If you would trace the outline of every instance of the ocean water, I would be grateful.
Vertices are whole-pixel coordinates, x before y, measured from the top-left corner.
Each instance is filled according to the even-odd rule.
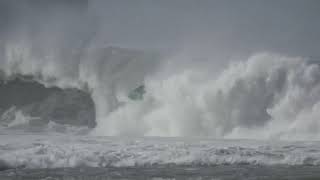
[[[261,166],[239,165],[218,165],[220,166],[202,167],[186,167],[182,166],[162,167],[143,167],[115,168],[111,167],[101,168],[92,168],[88,167],[70,168],[43,169],[11,170],[0,173],[0,178],[4,180],[39,180],[103,180],[107,179],[138,180],[214,180],[254,180],[258,179],[269,180],[289,179],[298,180],[315,180],[320,178],[319,167],[315,166]]]
[[[320,64],[315,54],[306,54],[316,49],[314,36],[317,29],[310,26],[312,31],[299,31],[306,28],[305,20],[319,19],[313,4],[302,2],[303,6],[275,4],[272,19],[267,18],[269,3],[261,3],[263,17],[254,19],[258,21],[251,25],[247,22],[249,14],[243,13],[246,8],[256,14],[255,3],[239,3],[239,9],[236,4],[226,3],[225,11],[223,3],[217,2],[217,11],[201,7],[211,3],[191,3],[179,2],[166,4],[144,3],[123,4],[118,8],[117,3],[82,0],[48,0],[28,1],[0,0],[0,180],[48,180],[157,179],[232,179],[236,180],[277,179],[320,180]],[[295,8],[307,8],[303,12],[311,12],[306,16]],[[211,17],[209,12],[227,13]],[[251,36],[250,30],[258,32],[259,36]],[[193,25],[187,22],[198,21],[197,14],[200,22]],[[277,29],[282,29],[281,37],[276,33]],[[210,21],[215,30],[210,33]],[[153,46],[147,47],[147,38]],[[260,47],[252,47],[255,41]],[[271,25],[277,25],[273,31]]]
[[[138,51],[112,47],[104,49],[87,50],[85,54],[93,58],[89,61],[72,59],[71,63],[76,65],[65,68],[64,62],[47,60],[30,59],[29,48],[22,43],[6,46],[7,59],[0,61],[1,83],[0,90],[2,99],[0,113],[0,179],[38,180],[66,179],[70,180],[111,179],[254,179],[320,179],[320,153],[319,132],[320,126],[318,122],[320,103],[320,65],[302,57],[289,57],[276,54],[257,54],[244,61],[233,62],[217,75],[198,67],[181,63],[185,61],[175,61],[182,69],[172,68],[172,63],[159,65],[158,56]],[[129,98],[132,92],[137,93],[135,98]],[[42,69],[44,64],[48,65],[46,70]],[[99,56],[108,57],[107,61]]]
[[[150,137],[146,138],[118,137],[102,137],[83,135],[52,133],[29,133],[11,130],[10,132],[3,132],[0,136],[0,179],[8,180],[21,179],[39,179],[80,180],[124,179],[250,179],[320,179],[320,143],[316,141],[297,141],[293,142],[264,140],[224,140],[205,138],[162,138]]]
[[[25,43],[8,43],[6,47],[6,58],[0,62],[0,94],[2,98],[0,112],[0,179],[37,179],[41,180],[58,179],[82,180],[93,179],[303,179],[319,179],[320,161],[319,125],[318,120],[320,109],[320,65],[303,57],[289,57],[277,54],[257,54],[245,60],[234,62],[215,75],[201,67],[178,60],[167,61],[158,56],[140,51],[112,47],[99,49],[85,49],[80,59],[77,55],[68,62],[76,66],[66,66],[64,61],[30,58],[32,51]],[[133,91],[136,98],[129,98]],[[90,57],[90,61],[85,60]]]

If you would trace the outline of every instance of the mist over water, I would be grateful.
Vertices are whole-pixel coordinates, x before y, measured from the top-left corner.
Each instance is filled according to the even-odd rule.
[[[244,61],[233,62],[221,72],[217,74],[197,68],[188,67],[189,64],[179,64],[176,71],[171,62],[162,64],[157,62],[154,56],[142,55],[137,56],[134,52],[113,48],[105,49],[90,56],[90,61],[80,61],[76,59],[78,66],[65,68],[65,64],[54,60],[34,59],[28,48],[18,49],[6,47],[7,58],[1,62],[1,68],[7,78],[14,74],[31,75],[38,81],[48,86],[56,86],[62,88],[76,87],[90,92],[95,104],[97,126],[92,132],[97,135],[174,136],[207,136],[221,138],[225,137],[236,138],[249,138],[253,136],[257,138],[307,138],[317,139],[319,132],[319,124],[317,120],[319,110],[320,72],[319,65],[302,58],[295,58],[274,54],[261,54],[255,55]],[[141,84],[145,85],[146,93],[141,101],[130,100],[127,95],[130,91]],[[108,57],[103,61],[95,56],[100,53]]]
[[[0,61],[1,79],[5,80],[16,75],[32,76],[34,80],[48,87],[71,88],[78,88],[90,94],[95,106],[96,127],[92,130],[91,135],[126,136],[204,136],[218,138],[242,138],[309,139],[319,139],[319,133],[320,125],[318,121],[320,110],[320,69],[319,64],[305,57],[286,53],[273,52],[266,49],[269,53],[257,51],[244,56],[231,53],[229,48],[231,60],[224,55],[206,57],[205,60],[196,59],[187,50],[197,45],[184,46],[181,51],[169,52],[161,50],[157,51],[152,48],[141,48],[142,44],[132,49],[132,43],[128,43],[128,47],[117,47],[120,43],[108,43],[108,30],[115,31],[104,27],[112,24],[105,25],[103,13],[96,13],[98,3],[89,3],[85,2],[68,4],[58,2],[46,11],[41,4],[33,5],[27,2],[21,4],[14,1],[5,5],[11,8],[18,10],[22,14],[7,15],[15,20],[8,23],[7,28],[2,30],[0,50]],[[141,101],[134,101],[127,97],[130,91],[141,85],[145,86],[146,93]]]

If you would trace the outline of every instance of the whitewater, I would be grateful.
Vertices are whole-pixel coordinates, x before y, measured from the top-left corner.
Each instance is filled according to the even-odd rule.
[[[0,138],[0,179],[7,179],[64,179],[164,179],[264,179],[295,178],[299,179],[320,177],[318,169],[320,162],[320,142],[285,141],[251,140],[218,140],[207,138],[161,138],[151,137],[147,138],[117,137],[99,137],[64,134],[54,132],[46,133],[28,133],[19,131],[14,133],[10,129],[10,132],[2,131]]]
[[[69,92],[61,99],[72,96],[71,100],[77,99],[72,105],[91,102],[71,89],[77,89],[91,97],[94,105],[94,117],[92,127],[82,124],[74,125],[67,120],[54,121],[55,115],[42,116],[48,118],[39,129],[29,128],[35,126],[34,121],[43,121],[42,117],[35,117],[32,108],[11,107],[1,115],[0,156],[0,177],[10,179],[17,177],[32,178],[42,178],[53,177],[57,179],[72,178],[122,178],[126,179],[157,178],[189,179],[202,178],[241,179],[263,177],[269,179],[283,177],[298,177],[302,178],[319,177],[320,153],[318,113],[320,105],[320,64],[308,58],[293,57],[272,53],[259,53],[248,58],[232,61],[222,70],[215,72],[210,71],[210,64],[200,65],[195,61],[186,61],[179,56],[162,56],[156,53],[114,47],[81,49],[81,55],[76,53],[68,60],[60,60],[54,55],[45,58],[34,56],[32,50],[22,42],[6,47],[6,56],[1,62],[1,78],[8,86],[12,80],[21,77],[21,82],[35,82],[49,89],[55,87]],[[145,91],[141,99],[135,100],[128,97],[129,92],[142,85]],[[61,100],[44,100],[42,111],[47,113],[54,102],[60,104]],[[229,171],[239,172],[234,174]]]
[[[112,47],[83,49],[79,52],[75,52],[69,59],[60,59],[56,54],[37,57],[32,50],[25,43],[20,43],[6,47],[5,57],[0,63],[1,79],[7,81],[18,75],[27,76],[46,87],[73,88],[81,90],[89,94],[94,102],[96,127],[89,133],[93,135],[116,136],[155,136],[174,137],[181,136],[227,138],[242,138],[296,140],[319,140],[319,126],[318,120],[320,93],[319,78],[320,74],[319,63],[306,58],[298,57],[290,57],[278,54],[266,53],[255,54],[246,60],[232,61],[228,66],[218,72],[213,72],[201,66],[197,66],[197,62],[188,63],[179,57],[163,57],[157,54]],[[128,93],[140,85],[144,85],[146,91],[142,100],[136,102],[128,97]],[[207,64],[204,66],[209,67],[214,65]]]

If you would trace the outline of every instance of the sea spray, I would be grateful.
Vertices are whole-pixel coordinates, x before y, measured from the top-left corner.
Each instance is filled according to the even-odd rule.
[[[213,73],[182,63],[177,69],[168,63],[168,59],[139,51],[112,47],[96,49],[82,49],[82,54],[79,59],[69,59],[69,64],[74,65],[66,67],[62,61],[56,60],[54,56],[41,59],[34,57],[31,49],[23,43],[7,45],[6,58],[1,61],[1,69],[7,78],[15,74],[30,75],[47,86],[56,86],[62,88],[72,88],[86,89],[91,95],[95,104],[97,125],[92,134],[99,135],[167,136],[207,136],[219,138],[248,138],[252,137],[257,138],[311,138],[318,139],[319,125],[316,118],[319,111],[320,90],[319,81],[320,73],[319,64],[297,57],[287,57],[282,55],[269,53],[257,54],[244,61],[234,61],[226,68],[219,73]],[[132,101],[128,96],[129,92],[142,85],[145,87],[145,93],[139,101]],[[166,76],[158,76],[164,71]],[[170,61],[179,62],[178,60],[170,59]],[[208,63],[207,68],[213,65]]]

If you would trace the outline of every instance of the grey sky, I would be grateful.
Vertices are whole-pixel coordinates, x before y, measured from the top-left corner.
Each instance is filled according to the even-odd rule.
[[[184,49],[198,53],[208,54],[212,53],[229,54],[230,52],[243,53],[252,53],[258,51],[271,51],[297,55],[310,56],[319,56],[320,40],[319,34],[320,32],[320,1],[316,0],[201,0],[142,0],[126,1],[122,0],[104,1],[100,0],[95,2],[99,10],[94,10],[101,15],[104,29],[104,33],[110,43],[121,44],[125,46],[136,47],[146,47]]]
[[[8,3],[4,0],[0,4],[0,19],[1,31],[11,32],[24,31],[16,24],[26,24],[30,26],[29,30],[33,36],[48,36],[41,31],[51,31],[49,36],[57,36],[64,34],[63,39],[81,40],[87,38],[83,29],[91,33],[95,32],[96,40],[108,45],[113,45],[125,47],[162,50],[171,52],[180,51],[189,53],[197,57],[224,57],[228,58],[240,55],[244,55],[264,51],[270,51],[293,55],[310,56],[320,56],[320,39],[319,35],[320,29],[320,0],[314,0],[89,0],[89,20],[80,15],[78,19],[61,16],[66,11],[74,11],[74,8],[57,9],[56,22],[47,17],[52,1],[46,0],[50,4],[43,3],[35,8],[33,5],[40,1],[32,0],[23,2],[11,0],[16,3]],[[52,22],[54,28],[38,26],[37,22],[48,25]],[[34,4],[27,8],[21,8],[24,4]],[[35,38],[43,42],[43,37]],[[68,3],[68,7],[73,7],[72,3]],[[29,19],[24,17],[30,15]],[[47,13],[44,17],[42,13]]]

